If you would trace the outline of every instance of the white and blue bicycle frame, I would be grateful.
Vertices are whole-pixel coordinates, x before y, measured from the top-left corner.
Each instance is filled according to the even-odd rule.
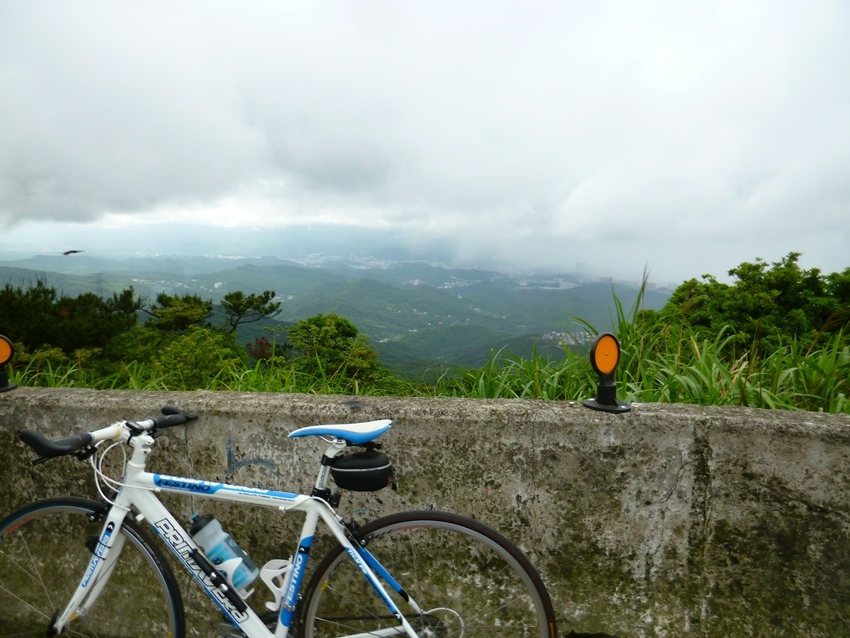
[[[384,602],[397,623],[376,632],[370,632],[369,636],[417,635],[385,588],[384,582],[410,604],[410,613],[418,615],[422,611],[397,582],[366,549],[356,542],[331,506],[323,498],[188,478],[150,473],[145,470],[145,461],[155,440],[146,433],[131,436],[127,441],[133,450],[117,495],[113,499],[91,562],[75,594],[63,613],[55,618],[55,626],[64,628],[75,615],[84,614],[95,602],[108,581],[111,568],[120,557],[124,536],[118,533],[125,518],[133,509],[137,521],[146,521],[231,623],[249,638],[286,638],[294,625],[297,602],[318,523],[321,519]],[[277,626],[273,634],[261,619],[221,577],[221,573],[212,568],[191,536],[156,496],[159,492],[198,496],[248,505],[274,508],[284,512],[296,511],[304,513],[305,517],[297,549],[283,580]],[[305,427],[291,433],[289,437],[320,436],[331,443],[324,455],[331,459],[340,454],[349,443],[366,443],[390,428],[390,420],[350,425]],[[95,442],[125,438],[123,424],[117,423],[94,433]],[[318,491],[326,490],[330,466],[322,463],[315,486]]]

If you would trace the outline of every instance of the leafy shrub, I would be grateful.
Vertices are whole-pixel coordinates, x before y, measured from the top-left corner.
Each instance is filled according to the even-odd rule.
[[[152,357],[152,366],[166,387],[175,390],[188,390],[205,389],[244,366],[241,351],[236,344],[233,336],[215,329],[196,326],[190,326],[181,338],[170,341]]]

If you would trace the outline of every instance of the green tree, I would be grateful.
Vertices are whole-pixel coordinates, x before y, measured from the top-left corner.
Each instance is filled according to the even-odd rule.
[[[115,294],[112,298],[104,299],[93,293],[84,293],[74,298],[62,297],[56,302],[60,319],[57,323],[57,334],[53,344],[69,353],[84,348],[104,348],[111,339],[131,329],[136,323],[136,312],[141,304],[134,295],[132,289],[128,289],[119,294]]]
[[[184,334],[190,327],[206,325],[213,312],[213,304],[211,300],[204,300],[199,295],[185,294],[181,296],[160,293],[153,304],[143,310],[150,316],[145,325],[163,333]]]
[[[235,332],[240,324],[251,323],[270,317],[276,316],[279,312],[281,302],[273,302],[276,292],[267,290],[259,295],[255,294],[246,295],[240,291],[231,292],[225,295],[221,304],[225,314],[226,329],[231,333]]]
[[[32,350],[51,343],[57,318],[55,306],[56,300],[56,290],[40,280],[27,288],[6,283],[0,293],[0,333]]]
[[[165,387],[174,390],[186,390],[209,389],[213,387],[225,387],[230,375],[244,368],[244,362],[241,355],[242,349],[238,347],[233,336],[218,329],[200,326],[190,326],[183,334],[170,340],[153,354],[152,363]]]
[[[102,349],[113,338],[130,330],[136,324],[136,314],[141,304],[131,287],[106,299],[92,293],[84,293],[76,297],[59,296],[54,288],[48,286],[41,280],[34,285],[26,289],[6,284],[0,292],[0,334],[4,334],[33,351],[49,346],[57,347],[67,354],[83,349]]]
[[[365,382],[373,382],[384,376],[385,372],[378,363],[376,350],[367,344],[366,339],[350,321],[335,314],[320,314],[301,321],[297,324],[286,329],[290,344],[302,354],[295,362],[303,371],[316,376],[324,375],[328,377],[354,379]]]
[[[840,273],[832,273],[826,276],[826,281],[827,293],[832,302],[831,313],[825,326],[827,330],[833,331],[844,328],[847,332],[847,326],[850,325],[850,266]]]
[[[814,344],[822,333],[844,329],[846,334],[850,317],[850,269],[824,277],[818,269],[802,269],[798,263],[800,253],[792,252],[778,262],[771,264],[759,259],[752,263],[745,262],[728,272],[735,279],[732,284],[719,283],[713,276],[704,275],[701,282],[694,279],[685,282],[677,288],[660,314],[665,320],[676,319],[685,325],[716,334],[723,328],[730,329],[739,348],[752,348],[761,353],[768,352],[791,340],[798,340],[805,344]]]

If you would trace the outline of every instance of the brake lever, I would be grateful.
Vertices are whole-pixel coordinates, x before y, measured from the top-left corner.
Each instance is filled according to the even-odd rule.
[[[89,446],[71,454],[76,458],[81,461],[87,460],[95,454],[96,450],[95,446]]]

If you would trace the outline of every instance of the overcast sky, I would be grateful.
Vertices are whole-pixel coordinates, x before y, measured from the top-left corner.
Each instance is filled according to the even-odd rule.
[[[349,224],[399,232],[400,241],[446,240],[459,258],[570,269],[580,260],[639,277],[645,263],[660,281],[716,274],[758,257],[773,261],[800,250],[803,264],[830,272],[850,267],[850,3],[845,0],[577,1],[471,1],[219,2],[23,1],[0,0],[0,245],[21,247],[97,249],[75,244],[114,228],[179,222],[204,227],[230,226],[273,233],[292,225]],[[127,252],[153,250],[139,244]]]

